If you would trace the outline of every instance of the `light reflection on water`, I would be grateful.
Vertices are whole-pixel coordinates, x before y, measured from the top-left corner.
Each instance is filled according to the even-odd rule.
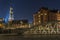
[[[1,40],[56,40],[60,39],[60,36],[58,35],[46,35],[48,36],[44,35],[19,35],[11,36],[7,36],[3,35],[3,37],[1,34],[0,39]]]

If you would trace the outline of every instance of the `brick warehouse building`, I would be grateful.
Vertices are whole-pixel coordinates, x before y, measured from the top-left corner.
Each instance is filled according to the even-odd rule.
[[[60,12],[57,10],[51,10],[45,7],[43,7],[35,13],[33,15],[33,24],[36,25],[40,25],[40,24],[44,25],[48,23],[51,23],[60,22]]]

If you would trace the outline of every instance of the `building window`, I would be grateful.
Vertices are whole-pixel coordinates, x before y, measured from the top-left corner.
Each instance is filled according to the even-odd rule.
[[[42,13],[41,15],[43,15]]]
[[[45,15],[47,15],[46,12]]]
[[[40,19],[39,22],[40,24]]]
[[[37,16],[40,17],[40,15]]]
[[[34,24],[35,26],[35,23]]]

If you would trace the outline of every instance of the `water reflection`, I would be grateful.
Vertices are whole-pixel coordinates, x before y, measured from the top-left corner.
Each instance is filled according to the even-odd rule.
[[[60,39],[60,36],[58,35],[15,35],[14,36],[10,35],[12,36],[8,35],[9,36],[4,35],[0,35],[0,40],[56,40]]]

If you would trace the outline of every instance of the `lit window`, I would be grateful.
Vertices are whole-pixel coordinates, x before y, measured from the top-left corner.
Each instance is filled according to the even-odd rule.
[[[45,15],[47,15],[46,12]]]
[[[37,16],[40,17],[40,16],[41,15]]]
[[[43,15],[42,13],[41,15]]]
[[[35,26],[35,23],[34,24]]]
[[[39,22],[40,24],[40,19]]]

